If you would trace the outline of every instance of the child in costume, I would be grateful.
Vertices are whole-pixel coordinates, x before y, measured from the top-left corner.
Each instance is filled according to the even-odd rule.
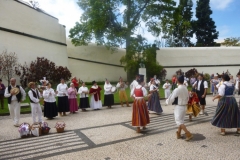
[[[192,88],[192,89],[189,93],[189,100],[188,102],[186,114],[190,115],[189,116],[189,121],[192,121],[192,114],[195,117],[197,117],[201,109],[200,108],[199,101],[198,97],[194,88]]]

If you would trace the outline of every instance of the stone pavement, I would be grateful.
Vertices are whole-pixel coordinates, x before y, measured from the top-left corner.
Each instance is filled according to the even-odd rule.
[[[210,122],[216,109],[217,101],[212,102],[212,96],[208,96],[207,101],[206,114],[193,119],[190,123],[186,115],[186,124],[189,130],[193,133],[194,137],[189,143],[182,139],[177,140],[175,136],[176,129],[176,125],[174,121],[173,112],[174,106],[164,106],[165,102],[161,101],[164,112],[161,116],[150,112],[150,123],[147,127],[147,130],[140,134],[136,133],[134,128],[131,125],[131,121],[132,107],[127,107],[115,106],[111,109],[104,108],[98,111],[94,111],[90,110],[86,112],[79,112],[75,114],[71,114],[65,117],[58,117],[53,120],[45,120],[51,128],[50,134],[39,137],[20,139],[17,129],[12,124],[12,120],[7,116],[0,116],[0,159],[49,159],[68,160],[72,159],[89,160],[137,160],[184,159],[240,159],[240,136],[235,133],[236,129],[227,130],[227,135],[222,137],[219,133],[219,129],[211,125]],[[56,133],[54,126],[57,121],[63,121],[67,124],[65,133]],[[21,115],[21,122],[26,122],[31,123],[32,121],[30,114]]]

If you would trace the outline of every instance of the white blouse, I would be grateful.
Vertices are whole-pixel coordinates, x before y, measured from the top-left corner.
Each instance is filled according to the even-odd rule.
[[[225,85],[229,86],[233,86],[234,85],[230,82],[227,81],[223,82],[223,83],[220,87],[219,85],[218,92],[220,96],[224,96],[225,94],[225,90],[226,86]]]
[[[111,90],[112,86],[109,82],[109,84],[105,83],[104,88],[104,95],[107,95],[112,94]]]
[[[135,90],[135,88],[137,89],[140,89],[141,88],[143,92],[143,95],[145,97],[147,96],[147,90],[145,88],[138,84],[131,92],[131,96],[134,96],[135,97],[134,90]],[[142,87],[142,88],[141,88]]]
[[[60,97],[67,96],[68,96],[68,86],[64,83],[65,84],[60,83],[61,84],[58,84],[57,88],[58,94],[56,95]]]
[[[55,95],[56,97],[55,91],[51,88],[45,88],[47,89],[43,91],[43,97],[45,102],[56,102],[56,100]]]
[[[157,89],[159,88],[155,85],[151,84],[149,90],[150,91],[155,90],[153,89]]]
[[[166,83],[163,85],[163,89],[168,90],[172,89],[171,88],[171,84],[170,83]],[[168,86],[168,87],[167,88],[167,86]]]
[[[79,88],[78,92],[80,96],[80,98],[82,98],[89,97],[88,92],[89,94],[89,91],[87,87],[82,86],[82,87]],[[83,93],[83,92],[87,92],[88,93]]]
[[[166,99],[166,104],[172,104],[174,101],[177,96],[178,98],[178,104],[179,106],[183,106],[187,104],[189,99],[189,94],[187,89],[186,86],[182,85],[179,85],[178,88],[174,89],[174,90],[167,100]]]

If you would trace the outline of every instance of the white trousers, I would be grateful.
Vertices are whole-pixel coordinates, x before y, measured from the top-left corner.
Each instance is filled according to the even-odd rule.
[[[31,107],[31,110],[33,122],[34,123],[36,122],[36,118],[38,115],[38,122],[42,122],[42,111],[41,107],[39,103],[30,103]]]
[[[166,90],[165,88],[165,97],[166,99],[170,96],[171,92],[170,90]]]
[[[18,124],[19,123],[20,115],[20,103],[17,101],[12,101],[11,104],[8,104],[9,112],[10,112],[10,116],[13,120],[14,121],[14,125]]]
[[[176,121],[177,126],[181,126],[179,125],[184,124],[184,120],[186,113],[187,106],[182,106],[176,105],[174,111],[175,123]]]

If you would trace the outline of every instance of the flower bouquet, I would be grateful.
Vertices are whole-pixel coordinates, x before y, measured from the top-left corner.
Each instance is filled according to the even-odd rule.
[[[64,122],[57,122],[55,126],[56,129],[58,133],[60,133],[64,132],[64,129],[66,125]]]
[[[43,122],[42,125],[42,134],[48,134],[51,128],[49,126],[48,128],[48,123],[47,122]]]
[[[25,123],[22,123],[18,129],[19,133],[20,133],[20,137],[23,138],[29,137],[30,135],[30,125],[29,124],[24,122]]]

